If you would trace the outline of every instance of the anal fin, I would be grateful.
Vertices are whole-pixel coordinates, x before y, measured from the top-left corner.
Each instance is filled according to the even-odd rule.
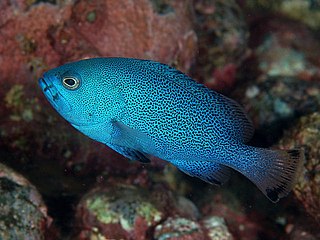
[[[193,177],[196,177],[202,180],[211,184],[220,185],[224,184],[230,177],[231,171],[229,167],[214,162],[204,161],[198,161],[182,160],[184,161],[179,160],[179,161],[175,160],[170,162],[173,164],[182,171],[187,174]]]

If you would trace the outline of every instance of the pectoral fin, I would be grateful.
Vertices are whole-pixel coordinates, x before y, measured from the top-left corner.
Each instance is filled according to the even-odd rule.
[[[111,137],[112,141],[111,144],[107,144],[116,151],[129,158],[133,160],[138,160],[142,162],[150,162],[149,157],[155,153],[155,147],[151,138],[146,134],[138,130],[129,127],[119,121],[113,121],[113,132]]]

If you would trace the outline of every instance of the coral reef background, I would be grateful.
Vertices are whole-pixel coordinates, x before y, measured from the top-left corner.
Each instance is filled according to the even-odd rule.
[[[300,239],[320,239],[320,70],[320,2],[309,0],[252,1],[246,0],[89,0],[0,0],[0,126],[0,239],[205,239]],[[159,159],[153,159],[151,165],[131,162],[101,144],[94,142],[77,132],[53,110],[42,94],[37,84],[37,79],[44,71],[70,61],[97,56],[115,56],[151,59],[171,65],[188,74],[198,81],[233,98],[242,104],[252,119],[256,129],[251,145],[266,147],[295,148],[302,147],[305,151],[305,165],[292,193],[277,204],[271,204],[248,180],[236,173],[225,186],[218,188],[187,176]]]

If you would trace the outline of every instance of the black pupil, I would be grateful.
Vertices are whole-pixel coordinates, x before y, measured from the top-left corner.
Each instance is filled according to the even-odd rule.
[[[71,78],[67,78],[66,80],[65,78],[65,83],[70,86],[72,86],[76,84],[76,81],[75,80]]]

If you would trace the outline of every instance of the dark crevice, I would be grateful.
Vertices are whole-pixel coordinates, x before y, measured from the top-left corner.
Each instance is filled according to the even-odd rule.
[[[167,2],[169,1],[161,0],[150,0],[150,1],[155,12],[161,15],[164,15],[175,12],[174,11],[174,8]]]

